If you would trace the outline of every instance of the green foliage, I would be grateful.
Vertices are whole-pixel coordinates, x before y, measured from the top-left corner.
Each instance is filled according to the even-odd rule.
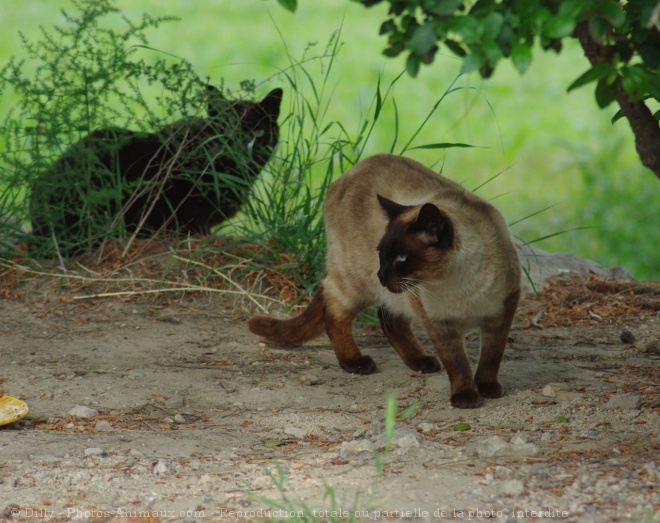
[[[276,500],[265,496],[254,493],[250,494],[252,498],[268,507],[265,511],[266,521],[273,522],[302,523],[319,523],[323,522],[336,523],[351,523],[361,520],[358,516],[362,511],[358,509],[359,492],[355,497],[353,509],[347,510],[338,503],[335,490],[330,486],[326,484],[324,497],[330,505],[323,509],[311,506],[306,502],[293,499],[286,494],[288,480],[284,471],[279,463],[275,463],[275,472],[266,468],[266,473],[279,493],[280,499]]]
[[[286,9],[292,13],[296,11],[297,7],[297,0],[278,0],[278,3]]]
[[[77,11],[61,11],[65,22],[50,29],[42,28],[41,39],[32,42],[21,35],[27,59],[12,58],[0,71],[0,92],[18,100],[0,124],[0,181],[2,214],[16,218],[0,223],[1,238],[15,238],[21,230],[7,230],[29,221],[27,193],[34,180],[72,145],[97,128],[128,127],[137,131],[158,128],[174,119],[192,115],[199,111],[201,82],[188,62],[181,60],[169,61],[162,58],[147,60],[144,55],[154,56],[147,44],[147,32],[158,28],[173,18],[144,15],[138,23],[121,16],[111,0],[79,0],[73,3]],[[101,186],[91,194],[89,179],[66,182],[53,189],[67,195],[74,191],[83,191],[89,195],[89,201],[115,199],[118,189],[114,186]],[[108,216],[94,216],[91,221],[98,221],[97,229],[112,237]]]
[[[462,73],[477,71],[484,77],[489,77],[502,59],[510,59],[520,73],[524,73],[530,66],[534,46],[537,42],[545,50],[562,51],[562,39],[575,36],[579,24],[586,24],[589,36],[593,41],[605,47],[608,53],[571,85],[571,89],[596,81],[596,99],[599,107],[605,107],[615,100],[620,85],[634,101],[650,98],[660,101],[660,34],[658,30],[657,0],[616,1],[560,0],[551,2],[546,0],[514,1],[479,0],[475,2],[466,2],[459,0],[354,0],[368,7],[382,2],[389,3],[389,18],[381,25],[380,32],[388,37],[388,46],[384,52],[387,57],[407,53],[406,69],[413,76],[417,75],[421,64],[431,64],[442,44],[452,53],[463,59]]]
[[[275,266],[292,272],[300,285],[311,292],[324,275],[326,248],[322,211],[327,191],[332,181],[361,159],[363,152],[371,145],[373,132],[382,124],[383,109],[390,104],[397,110],[392,93],[402,74],[398,75],[387,87],[377,83],[368,114],[359,116],[357,122],[327,121],[327,109],[332,103],[334,90],[329,87],[339,47],[339,31],[329,41],[323,54],[311,60],[323,62],[325,74],[319,81],[309,68],[306,59],[296,60],[290,57],[290,67],[281,73],[288,83],[287,96],[291,101],[291,111],[281,125],[281,143],[245,205],[242,219],[231,222],[226,229],[242,241],[261,246],[262,252],[254,255],[250,269]],[[445,151],[452,148],[469,148],[474,146],[464,143],[435,143],[415,145],[415,141],[420,132],[431,120],[433,115],[446,97],[463,89],[454,86],[455,79],[431,108],[409,137],[399,136],[398,117],[393,127],[390,151],[402,154],[407,150],[422,149]],[[281,259],[294,255],[289,264],[281,265]]]
[[[566,150],[570,152],[569,166],[578,170],[584,189],[576,194],[572,202],[571,211],[564,219],[570,223],[580,223],[585,228],[590,228],[588,233],[565,235],[561,240],[564,249],[592,259],[599,259],[605,266],[622,265],[638,279],[657,279],[659,258],[657,247],[658,229],[656,217],[660,215],[660,199],[657,195],[657,184],[655,180],[641,175],[625,165],[621,155],[625,144],[621,139],[606,148],[588,149],[572,143],[565,143]],[[619,205],[620,201],[630,202],[629,206]],[[603,172],[611,172],[610,176],[603,176]]]

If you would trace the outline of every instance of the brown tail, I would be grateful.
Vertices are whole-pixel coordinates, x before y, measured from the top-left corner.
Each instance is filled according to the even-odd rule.
[[[266,316],[252,316],[248,321],[248,327],[250,331],[265,338],[271,342],[283,345],[298,345],[317,337],[325,330],[323,287],[319,285],[311,302],[305,311],[297,317],[286,320],[279,320]]]

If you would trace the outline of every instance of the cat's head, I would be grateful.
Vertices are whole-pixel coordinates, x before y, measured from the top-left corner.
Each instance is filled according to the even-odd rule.
[[[454,228],[451,219],[433,203],[414,206],[401,205],[378,194],[378,200],[388,219],[386,231],[378,245],[380,265],[377,275],[381,284],[393,293],[401,293],[417,283],[430,282],[438,279],[452,254],[455,244]]]
[[[277,122],[279,115],[283,92],[280,88],[273,89],[259,102],[240,100],[231,101],[226,99],[219,90],[212,86],[207,86],[208,106],[208,115],[211,121],[227,136],[232,138],[233,146],[238,145],[235,141],[243,145],[249,156],[269,156],[279,139],[279,128]]]

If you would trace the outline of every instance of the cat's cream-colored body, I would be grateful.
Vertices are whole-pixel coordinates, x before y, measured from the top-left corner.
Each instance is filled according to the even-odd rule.
[[[326,331],[341,367],[352,373],[368,374],[376,368],[372,358],[361,353],[352,335],[352,321],[362,309],[376,304],[383,332],[408,366],[417,372],[434,372],[441,369],[437,359],[427,354],[411,330],[411,320],[421,321],[449,377],[452,405],[461,408],[479,407],[483,397],[498,398],[504,393],[498,379],[499,368],[520,294],[520,264],[506,224],[501,214],[491,205],[454,182],[440,176],[415,161],[394,155],[376,155],[358,163],[330,186],[325,205],[325,224],[327,236],[327,273],[308,308],[297,318],[282,320],[261,316],[252,317],[248,323],[251,330],[276,343],[302,343]],[[463,345],[464,335],[474,328],[481,332],[481,353],[474,378]]]
[[[406,293],[392,294],[382,286],[376,275],[379,268],[377,245],[387,226],[388,220],[377,200],[377,193],[402,205],[436,204],[451,218],[454,225],[457,243],[450,262],[432,282],[421,282],[419,296],[430,318],[449,320],[469,329],[479,327],[483,317],[501,314],[504,298],[520,287],[520,267],[517,254],[504,219],[494,207],[449,179],[439,176],[420,164],[404,157],[389,155],[377,155],[364,160],[348,171],[330,187],[325,206],[325,220],[328,246],[327,275],[323,282],[324,289],[350,310],[358,304],[365,306],[377,304],[412,319],[417,318]]]

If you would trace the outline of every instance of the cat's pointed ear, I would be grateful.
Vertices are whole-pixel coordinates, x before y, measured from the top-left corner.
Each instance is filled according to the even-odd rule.
[[[279,115],[280,107],[282,99],[283,94],[283,90],[280,88],[276,88],[269,92],[266,96],[260,103],[261,107],[263,107],[267,114],[272,118],[276,120]]]
[[[377,193],[378,200],[382,208],[385,212],[387,216],[390,221],[395,220],[399,215],[405,211],[408,207],[397,203],[384,197]]]
[[[449,217],[434,204],[428,203],[422,206],[420,210],[414,226],[414,231],[423,235],[427,238],[429,242],[441,248],[452,248],[454,241],[454,234],[453,225]]]
[[[213,85],[206,85],[206,93],[208,108],[208,116],[212,118],[217,116],[223,113],[226,108],[228,103],[227,99],[223,96],[222,92]]]

